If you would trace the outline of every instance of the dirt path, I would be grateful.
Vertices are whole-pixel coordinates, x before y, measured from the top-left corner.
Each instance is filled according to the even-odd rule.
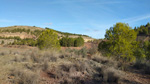
[[[129,71],[124,72],[126,73],[125,81],[124,79],[125,84],[150,84],[150,75],[146,74],[144,74],[140,71],[142,70],[129,69],[131,70]]]

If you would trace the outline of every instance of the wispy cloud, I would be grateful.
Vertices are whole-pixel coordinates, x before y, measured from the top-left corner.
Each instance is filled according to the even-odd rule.
[[[132,23],[143,20],[148,19],[150,18],[150,14],[146,15],[145,15],[133,17],[121,20],[129,23]]]
[[[124,1],[118,1],[106,0],[108,1],[104,0],[55,0],[48,3],[49,4],[59,4],[72,3],[85,3],[98,4],[98,5],[103,4],[103,5],[110,4],[115,4],[124,3]]]
[[[6,23],[11,22],[15,22],[12,20],[4,19],[0,19],[0,22],[8,22]]]
[[[92,0],[55,0],[48,3],[49,4],[60,4],[71,3],[84,2],[88,2]]]
[[[98,3],[94,3],[96,4],[100,4],[98,5],[102,4],[106,5],[107,4],[116,4],[125,3],[122,1],[102,1]]]
[[[52,25],[54,23],[43,23],[46,25]]]
[[[97,32],[101,30],[90,28],[86,28],[85,31],[90,32]]]

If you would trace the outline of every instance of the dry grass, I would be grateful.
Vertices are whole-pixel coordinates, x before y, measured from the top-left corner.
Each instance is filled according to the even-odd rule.
[[[33,72],[29,70],[24,70],[18,69],[14,68],[16,69],[11,70],[10,77],[14,77],[9,81],[13,84],[39,84],[39,74],[37,72]]]
[[[30,29],[31,31],[38,30],[45,30],[43,28],[30,26],[11,26],[7,27],[0,27],[2,31],[3,30],[8,30],[6,29],[11,30],[18,28],[23,29]]]
[[[19,84],[39,84],[37,83],[44,84],[48,83],[51,84],[90,84],[97,84],[106,82],[109,83],[118,83],[118,82],[120,78],[119,72],[115,64],[116,62],[110,59],[103,57],[99,54],[97,54],[93,55],[91,59],[89,59],[85,56],[83,56],[87,53],[85,48],[84,48],[80,50],[70,50],[58,52],[50,51],[41,51],[37,49],[25,48],[26,49],[20,48],[2,48],[1,46],[0,51],[1,49],[0,60],[0,64],[2,67],[0,70],[0,82],[4,83]],[[107,69],[102,71],[103,67],[107,67]]]

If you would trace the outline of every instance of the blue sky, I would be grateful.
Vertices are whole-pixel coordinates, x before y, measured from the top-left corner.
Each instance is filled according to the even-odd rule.
[[[47,27],[60,31],[73,33],[84,34],[88,35],[94,38],[104,38],[105,32],[105,30],[110,28],[112,26],[117,22],[122,22],[127,23],[133,28],[136,26],[144,25],[148,22],[150,22],[150,8],[149,3],[150,5],[150,0],[0,0],[0,27],[19,25],[36,26],[44,28]]]

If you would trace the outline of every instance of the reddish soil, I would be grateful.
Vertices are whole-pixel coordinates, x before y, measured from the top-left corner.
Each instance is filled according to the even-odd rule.
[[[93,45],[97,45],[98,44],[89,43],[88,42],[84,43],[84,46],[80,47],[61,47],[62,50],[69,49],[67,48],[72,49],[79,49],[77,50],[84,48],[82,47],[87,47],[85,48],[89,49],[93,47]]]
[[[127,82],[124,84],[150,84],[150,75],[146,74],[143,73],[142,70],[138,70],[131,68],[130,69],[130,70],[125,72],[127,76],[125,77],[125,81],[123,82]]]
[[[41,84],[53,84],[58,81],[56,80],[58,79],[53,78],[51,73],[49,72],[44,72],[42,70],[40,76],[41,74],[41,81],[42,79]]]

